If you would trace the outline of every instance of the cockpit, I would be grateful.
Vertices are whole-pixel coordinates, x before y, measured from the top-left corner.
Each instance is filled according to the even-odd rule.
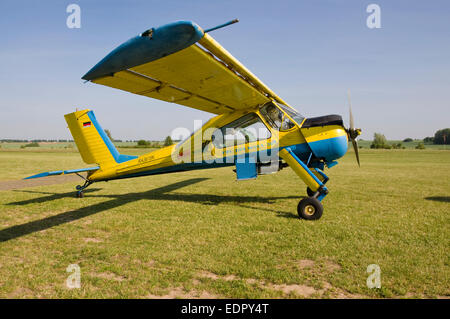
[[[211,142],[217,148],[224,148],[237,145],[246,144],[259,141],[267,140],[271,138],[272,134],[270,127],[277,131],[287,131],[302,124],[304,117],[294,109],[276,102],[269,102],[260,107],[259,111],[260,115],[254,112],[248,113],[234,120],[227,124],[213,130],[212,136],[202,143],[202,149]],[[194,134],[193,132],[190,136],[178,143],[179,146],[183,145],[187,140],[191,139]],[[266,123],[263,122],[260,116],[264,119]]]
[[[269,102],[264,105],[259,109],[261,114],[269,125],[277,130],[285,131],[292,129],[296,124],[300,126],[304,119],[304,117],[298,112],[296,110],[279,103],[273,102]]]

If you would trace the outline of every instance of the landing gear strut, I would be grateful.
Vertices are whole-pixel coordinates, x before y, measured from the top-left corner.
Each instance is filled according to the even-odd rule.
[[[76,197],[79,198],[83,198],[84,196],[84,189],[85,189],[90,186],[93,182],[89,180],[78,174],[77,174],[85,180],[85,183],[82,185],[77,185],[76,188],[77,192],[76,193]]]
[[[279,152],[280,156],[294,171],[304,182],[308,186],[307,191],[309,197],[302,199],[299,203],[297,209],[300,218],[311,220],[317,220],[322,216],[323,210],[323,206],[321,202],[328,194],[328,190],[325,185],[328,180],[328,178],[319,167],[308,166],[310,162],[305,163],[294,153],[292,147],[286,147]],[[313,154],[311,152],[310,157],[311,158]],[[316,191],[311,190],[316,188]]]

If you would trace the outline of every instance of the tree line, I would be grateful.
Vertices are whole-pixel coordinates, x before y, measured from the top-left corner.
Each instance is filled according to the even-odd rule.
[[[434,137],[425,137],[416,147],[416,149],[425,149],[425,144],[432,144],[441,145],[450,144],[450,128],[447,128],[436,131]],[[388,144],[386,137],[380,133],[375,133],[373,141],[370,147],[376,149],[389,149],[393,148],[395,149],[406,148],[400,143]],[[402,141],[406,143],[409,142],[413,142],[413,138],[406,138]]]

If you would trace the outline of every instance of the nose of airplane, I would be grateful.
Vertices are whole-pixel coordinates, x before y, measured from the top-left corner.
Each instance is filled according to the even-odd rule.
[[[322,134],[330,136],[316,141],[309,141],[308,144],[316,157],[321,158],[325,160],[325,162],[329,162],[333,161],[342,157],[346,154],[348,147],[348,138],[346,132],[344,128],[338,128],[334,127],[334,128],[322,131]]]
[[[329,115],[307,119],[302,126],[301,130],[315,156],[323,159],[327,162],[333,161],[345,155],[348,148],[348,136],[343,124],[342,117],[338,115]]]
[[[339,136],[328,140],[328,149],[326,158],[328,162],[329,161],[335,160],[342,157],[346,154],[348,147],[348,140],[347,135],[342,135],[344,136]]]

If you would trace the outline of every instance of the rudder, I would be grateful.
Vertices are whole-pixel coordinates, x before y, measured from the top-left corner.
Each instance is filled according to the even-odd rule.
[[[66,114],[65,119],[84,162],[88,164],[96,163],[102,168],[109,166],[113,166],[120,163],[136,158],[136,156],[123,155],[119,153],[96,119],[93,111],[88,109]]]

